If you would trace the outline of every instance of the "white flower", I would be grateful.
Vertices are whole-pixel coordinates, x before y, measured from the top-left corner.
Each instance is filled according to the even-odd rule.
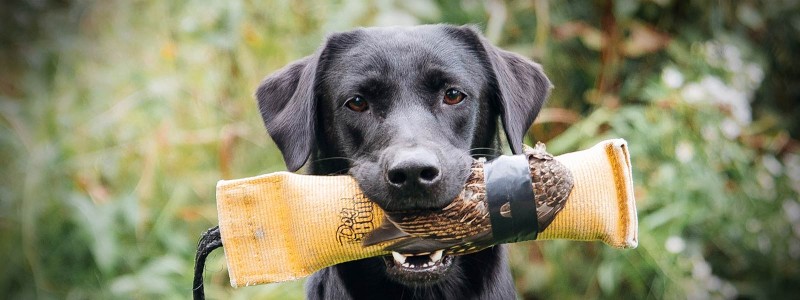
[[[689,162],[693,157],[694,155],[694,151],[693,147],[689,143],[685,141],[680,141],[675,149],[675,153],[676,157],[680,162],[685,163]]]
[[[705,89],[699,84],[695,83],[688,84],[682,89],[681,94],[685,101],[692,103],[695,103],[708,101],[708,96]]]
[[[710,275],[711,277],[712,271],[711,267],[704,259],[700,259],[693,262],[692,275],[694,278],[699,279],[705,279],[709,278]]]
[[[662,72],[661,78],[664,83],[669,87],[674,89],[679,87],[683,84],[684,80],[683,74],[675,68],[671,67],[666,67]]]
[[[673,253],[678,253],[682,252],[685,248],[685,242],[681,237],[675,236],[670,236],[665,242],[665,247],[668,252]]]
[[[741,133],[741,128],[739,124],[738,124],[733,120],[729,118],[724,119],[720,125],[721,125],[721,130],[722,132],[727,138],[732,140],[737,138]]]
[[[746,68],[745,73],[750,81],[756,85],[752,88],[754,89],[757,88],[760,84],[764,77],[764,72],[760,66],[754,63],[752,64],[748,64]]]
[[[739,72],[743,66],[743,62],[741,58],[741,53],[739,49],[733,45],[727,44],[722,46],[723,55],[726,65],[728,69],[734,72]]]

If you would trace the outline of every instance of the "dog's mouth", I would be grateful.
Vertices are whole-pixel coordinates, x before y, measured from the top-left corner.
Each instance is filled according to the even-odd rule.
[[[429,285],[435,283],[444,276],[450,268],[454,258],[448,255],[443,255],[443,250],[439,250],[429,253],[403,254],[394,251],[388,256],[383,257],[387,267],[387,272],[391,278],[402,283],[414,285]]]

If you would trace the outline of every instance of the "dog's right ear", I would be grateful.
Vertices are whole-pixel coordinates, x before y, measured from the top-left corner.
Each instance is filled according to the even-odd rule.
[[[287,168],[291,171],[296,171],[303,165],[310,155],[314,139],[316,107],[315,94],[315,81],[319,56],[315,54],[304,58],[289,65],[269,76],[262,81],[255,94],[258,102],[259,109],[267,131],[282,153]]]
[[[327,39],[324,45],[314,54],[299,60],[277,71],[263,80],[255,93],[258,103],[259,109],[267,131],[281,151],[287,168],[291,171],[295,171],[304,165],[310,155],[315,143],[317,94],[318,82],[325,64],[339,53],[347,49],[359,41],[360,31],[355,30],[350,32],[331,34]]]

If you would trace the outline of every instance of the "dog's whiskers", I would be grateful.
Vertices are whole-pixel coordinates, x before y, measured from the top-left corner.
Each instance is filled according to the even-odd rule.
[[[489,160],[493,159],[502,155],[503,154],[493,154],[489,155],[485,154],[471,154],[470,156],[474,159],[485,158],[488,160]]]
[[[489,148],[480,147],[476,148],[473,148],[469,149],[470,156],[476,159],[480,157],[484,157],[488,159],[496,158],[497,157],[503,154],[502,151],[494,148]]]
[[[356,160],[346,157],[325,157],[327,158],[323,158],[315,159],[311,161],[308,162],[310,163],[314,163],[331,160],[340,160],[351,161],[351,162]]]
[[[345,171],[349,171],[350,167],[346,167],[348,168],[343,168],[329,173],[326,175],[349,175],[348,172],[343,172]]]
[[[494,149],[496,148],[480,147],[478,147],[474,148],[468,149],[471,154],[478,151],[484,151],[497,154],[498,153],[502,154],[502,150]]]

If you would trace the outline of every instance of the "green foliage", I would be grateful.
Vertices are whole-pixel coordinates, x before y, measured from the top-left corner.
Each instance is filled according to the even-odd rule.
[[[0,271],[0,298],[186,298],[189,294],[195,245],[200,233],[215,224],[214,184],[218,179],[243,177],[285,169],[280,155],[265,133],[251,93],[262,77],[289,62],[313,52],[326,33],[361,26],[442,22],[479,24],[496,44],[539,60],[556,87],[548,105],[531,131],[531,139],[546,140],[552,154],[582,149],[604,138],[621,137],[629,141],[633,163],[640,225],[640,247],[634,250],[615,250],[599,244],[558,241],[521,243],[511,248],[512,265],[521,298],[788,298],[796,294],[800,285],[800,161],[796,102],[798,82],[798,4],[794,1],[747,1],[709,4],[704,1],[451,1],[221,1],[11,1],[0,4],[0,124],[0,253],[6,260]],[[230,289],[221,250],[210,258],[206,279],[209,298],[302,298],[302,281]]]

